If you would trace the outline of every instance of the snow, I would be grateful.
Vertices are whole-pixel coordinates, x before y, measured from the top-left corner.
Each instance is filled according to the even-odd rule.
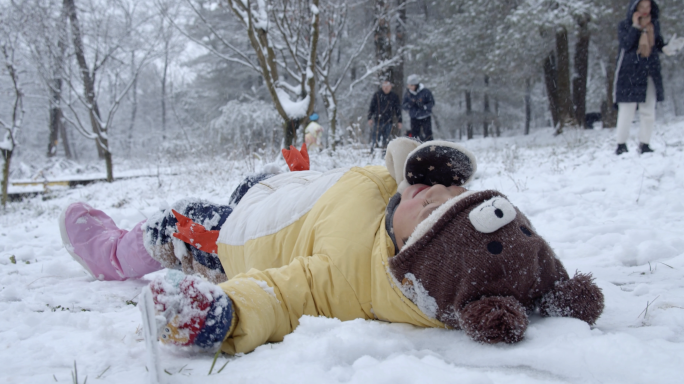
[[[214,356],[160,346],[160,356],[167,383],[339,383],[413,383],[424,382],[463,383],[680,383],[684,370],[684,204],[681,198],[684,182],[684,121],[657,122],[651,145],[657,152],[640,156],[635,151],[636,124],[629,142],[630,152],[618,157],[614,155],[615,130],[568,131],[556,138],[550,128],[533,131],[532,135],[470,140],[462,143],[478,157],[478,173],[469,187],[477,190],[495,188],[530,218],[537,232],[547,239],[569,271],[591,272],[606,296],[606,309],[594,328],[576,319],[532,317],[524,341],[513,345],[486,345],[473,342],[462,331],[418,328],[409,325],[360,320],[342,322],[335,319],[303,317],[300,326],[282,342],[263,345],[252,353],[230,357],[220,355],[211,375],[207,376]],[[109,213],[120,227],[129,229],[155,211],[187,196],[227,204],[230,194],[244,176],[275,160],[274,156],[260,164],[252,162],[233,163],[221,158],[211,163],[169,164],[171,172],[53,191],[48,198],[36,197],[13,203],[0,216],[0,343],[4,370],[0,370],[0,381],[11,383],[70,382],[75,360],[81,384],[87,375],[89,383],[148,383],[140,310],[134,306],[141,290],[161,271],[141,279],[118,282],[96,281],[63,248],[57,222],[61,210],[73,201],[85,201]],[[366,148],[356,150],[346,147],[330,157],[329,152],[311,153],[312,169],[321,171],[353,165],[384,164],[379,154],[369,159]]]
[[[289,95],[285,90],[280,88],[276,88],[276,93],[279,100],[284,110],[288,117],[295,119],[302,118],[307,116],[307,108],[309,103],[310,97],[309,95],[298,101],[292,101]]]

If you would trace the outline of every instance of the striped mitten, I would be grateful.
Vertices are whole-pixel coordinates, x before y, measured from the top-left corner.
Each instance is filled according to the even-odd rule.
[[[196,276],[187,276],[178,271],[171,271],[164,277],[155,279],[150,285],[156,313],[166,318],[166,323],[158,330],[159,338],[162,343],[180,346],[190,346],[194,345],[206,349],[214,349],[220,345],[230,329],[235,316],[231,299],[217,286]]]

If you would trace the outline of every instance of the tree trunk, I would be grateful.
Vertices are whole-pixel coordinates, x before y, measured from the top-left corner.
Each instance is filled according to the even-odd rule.
[[[4,209],[8,200],[8,193],[9,175],[12,153],[14,152],[11,150],[0,150],[1,153],[4,160],[3,168],[2,191],[2,205]]]
[[[489,125],[490,113],[489,96],[488,92],[489,82],[489,76],[485,75],[484,80],[485,88],[484,92],[483,125],[483,136],[486,138],[489,134]]]
[[[557,72],[557,84],[559,115],[560,126],[556,132],[558,134],[562,132],[564,126],[575,125],[572,100],[570,77],[570,66],[568,40],[567,30],[563,27],[557,31],[556,36]]]
[[[168,40],[165,44],[164,58],[164,62],[162,79],[161,90],[161,110],[162,132],[162,141],[165,141],[166,137],[166,89],[168,66],[168,60],[169,56],[168,47]]]
[[[51,97],[50,104],[50,117],[49,128],[50,134],[48,146],[47,156],[52,157],[56,155],[60,134],[62,137],[66,158],[71,158],[71,154],[64,130],[63,112],[61,108],[62,86],[62,77],[64,74],[64,64],[67,46],[67,40],[68,35],[66,30],[67,20],[67,14],[66,9],[63,5],[60,15],[58,26],[59,38],[57,42],[57,54],[53,56],[54,62],[54,68],[52,68],[53,79],[50,85],[50,93]]]
[[[613,106],[615,102],[613,97],[614,91],[614,79],[615,75],[617,54],[616,49],[611,49],[606,66],[606,98],[605,105],[602,111],[602,122],[604,128],[612,128],[616,127],[617,121],[617,112]]]
[[[65,124],[63,119],[62,119],[59,125],[60,135],[62,142],[63,147],[65,154],[66,159],[70,159],[73,157],[69,143],[70,141],[67,134],[66,128],[66,124]]]
[[[406,22],[406,0],[397,0],[398,9],[397,14],[398,16],[395,31],[395,38],[396,50],[401,51],[406,43],[406,32],[405,28]],[[404,56],[402,53],[400,62],[393,68],[392,76],[393,78],[392,82],[395,88],[394,89],[401,101],[405,91],[404,78]]]
[[[283,125],[284,139],[284,148],[288,148],[292,145],[296,145],[296,132],[300,124],[299,120],[295,119],[290,119],[292,120],[285,121]]]
[[[335,151],[336,149],[336,142],[337,112],[337,100],[334,92],[331,91],[329,83],[327,79],[320,85],[324,86],[326,94],[322,95],[322,99],[327,113],[328,113],[330,128],[328,132],[328,143],[330,143],[332,150]]]
[[[112,155],[110,151],[109,150],[105,150],[105,154],[106,174],[107,172],[106,181],[112,183],[113,181],[113,172]]]
[[[472,118],[471,114],[472,114],[471,91],[466,89],[465,93],[466,105],[466,109],[467,131],[467,138],[468,140],[473,138],[473,129]]]
[[[333,151],[337,150],[336,149],[336,137],[337,115],[337,107],[335,106],[336,107],[332,108],[330,119],[329,121],[330,125],[329,138],[331,135],[332,139],[332,143],[331,146]]]
[[[47,157],[54,157],[57,153],[57,149],[59,141],[60,126],[62,122],[62,112],[60,107],[61,93],[62,79],[61,78],[54,78],[49,90],[51,95],[50,100],[49,129],[49,140],[47,152]]]
[[[577,20],[579,30],[575,48],[574,67],[575,74],[573,78],[573,100],[575,120],[579,127],[585,127],[586,103],[586,88],[588,72],[588,65],[590,34],[588,24],[590,17],[587,15],[581,15]]]
[[[94,86],[95,82],[95,74],[92,75],[86,61],[84,48],[74,0],[63,0],[63,4],[69,16],[71,25],[74,50],[81,74],[84,88],[84,95],[88,104],[90,120],[93,131],[98,137],[95,139],[99,157],[107,162],[107,156],[111,157],[108,146],[108,139],[102,133],[106,133],[100,123],[100,114],[96,99]],[[107,167],[107,180],[112,182],[113,178],[111,172],[111,158]]]
[[[525,104],[525,125],[524,134],[527,135],[530,133],[531,117],[531,81],[528,77],[526,80],[525,97],[524,96]]]
[[[499,101],[498,97],[495,97],[495,114],[494,119],[495,131],[496,137],[500,137],[501,135],[501,126],[499,116]]]
[[[376,61],[378,64],[392,58],[390,21],[388,12],[389,6],[389,0],[375,0],[375,17],[377,22],[377,26],[374,33]],[[379,74],[379,79],[381,82],[385,80],[392,81],[393,79],[393,69],[389,67],[385,67]]]
[[[137,77],[134,73],[130,73],[133,77],[135,75],[131,90],[132,94],[131,109],[131,115],[129,128],[128,133],[128,144],[127,146],[129,154],[133,148],[133,135],[135,123],[137,112]],[[131,71],[133,72],[135,67],[135,52],[131,52]]]
[[[543,65],[544,77],[549,105],[549,110],[550,110],[554,127],[560,127],[560,117],[557,84],[557,70],[555,56],[555,54],[552,50],[545,59]]]

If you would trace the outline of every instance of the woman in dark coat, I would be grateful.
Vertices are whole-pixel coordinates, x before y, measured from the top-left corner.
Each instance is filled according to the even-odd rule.
[[[619,23],[618,32],[620,47],[616,71],[614,89],[614,99],[618,106],[617,137],[617,156],[628,151],[626,144],[631,124],[638,104],[640,116],[639,146],[638,153],[652,152],[649,143],[655,120],[655,109],[656,101],[664,101],[664,93],[661,74],[661,65],[658,55],[664,46],[664,42],[660,30],[658,7],[654,0],[631,0],[625,20]]]

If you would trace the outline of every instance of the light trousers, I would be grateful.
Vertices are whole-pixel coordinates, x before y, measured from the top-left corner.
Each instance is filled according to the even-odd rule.
[[[638,103],[640,120],[639,141],[645,144],[649,144],[654,125],[655,119],[656,94],[655,85],[650,75],[647,80],[647,89],[645,102],[641,103],[631,102],[633,103],[618,103],[617,136],[617,144],[625,144],[629,136],[630,130]]]

